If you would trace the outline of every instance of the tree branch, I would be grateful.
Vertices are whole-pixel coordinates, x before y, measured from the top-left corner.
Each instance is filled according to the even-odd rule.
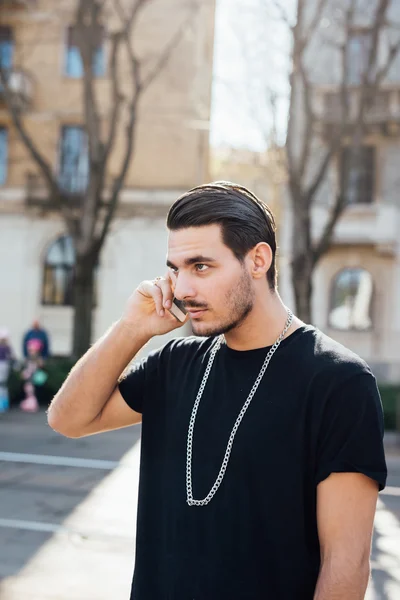
[[[400,38],[395,44],[391,44],[387,61],[385,65],[384,65],[377,71],[375,83],[378,87],[382,83],[383,79],[387,76],[389,70],[400,51]]]
[[[136,0],[132,8],[131,15],[127,17],[120,0],[115,0],[115,6],[119,15],[122,25],[121,35],[125,42],[126,49],[130,60],[130,65],[132,77],[134,84],[134,89],[137,96],[141,93],[142,84],[141,79],[141,66],[132,46],[131,41],[131,32],[135,25],[140,10],[148,0]]]
[[[133,2],[130,14],[126,12],[120,0],[114,0],[114,4],[121,21],[121,23],[125,23],[125,33],[129,33],[135,25],[140,11],[150,0],[136,0]]]
[[[99,111],[97,105],[97,98],[94,92],[94,83],[93,70],[94,58],[96,51],[99,46],[100,34],[102,27],[100,20],[101,15],[100,8],[96,0],[80,0],[77,7],[75,29],[77,41],[83,64],[83,99],[85,115],[85,122],[88,135],[90,164],[99,164],[101,161],[103,148],[101,143]]]
[[[60,192],[57,179],[54,175],[52,167],[40,151],[37,145],[33,140],[26,128],[21,117],[21,113],[13,94],[9,88],[7,80],[7,74],[4,69],[0,65],[0,82],[6,102],[7,108],[13,123],[24,145],[30,154],[33,160],[38,166],[47,186],[48,192],[52,199],[58,206],[66,221],[68,227],[70,231],[74,231],[75,227],[75,221],[71,209],[64,201],[63,195]]]
[[[122,188],[130,162],[134,147],[135,138],[134,133],[137,116],[137,99],[134,99],[130,107],[130,117],[128,125],[126,129],[126,151],[119,175],[115,178],[110,199],[107,208],[107,212],[104,220],[103,225],[98,241],[101,248],[106,238],[112,221],[114,217],[120,192]]]
[[[303,37],[303,43],[307,44],[308,40],[312,39],[312,35],[313,36],[316,29],[320,23],[323,12],[329,0],[319,0],[314,17],[306,31]]]
[[[341,104],[341,120],[335,135],[330,141],[328,149],[315,176],[314,181],[310,184],[306,193],[308,206],[311,206],[313,200],[325,176],[333,158],[342,145],[343,138],[344,134],[348,127],[349,115],[349,101],[348,78],[348,62],[350,34],[351,28],[354,21],[354,17],[356,6],[356,0],[352,0],[346,15],[346,30],[345,41],[342,47],[342,79],[340,88]]]
[[[337,197],[333,206],[330,212],[329,218],[325,226],[322,234],[312,253],[312,260],[314,267],[321,258],[327,251],[331,244],[335,227],[346,206],[346,196],[341,192]]]
[[[278,11],[281,19],[290,27],[291,27],[291,25],[290,20],[281,3],[279,0],[272,0],[272,3]]]
[[[117,125],[119,122],[120,111],[122,104],[122,97],[119,85],[117,57],[121,41],[121,36],[117,34],[113,38],[112,43],[112,47],[110,63],[110,73],[112,82],[111,93],[111,104],[112,108],[110,120],[110,127],[107,140],[104,145],[104,150],[102,163],[104,167],[106,165],[111,151],[114,145],[116,135]]]
[[[302,148],[298,175],[301,182],[307,169],[310,157],[315,120],[315,116],[312,104],[312,92],[311,85],[302,60],[300,58],[299,63],[299,74],[301,77],[303,85],[303,91],[305,110],[306,113]]]

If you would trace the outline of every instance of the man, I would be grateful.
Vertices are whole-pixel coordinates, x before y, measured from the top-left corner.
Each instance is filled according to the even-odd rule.
[[[362,600],[368,583],[371,538],[378,491],[384,487],[386,478],[381,404],[374,377],[362,359],[291,314],[284,305],[276,289],[275,226],[271,211],[247,189],[223,182],[198,187],[181,196],[168,212],[168,275],[141,283],[131,297],[122,318],[95,344],[77,364],[49,408],[49,425],[66,436],[79,437],[143,422],[136,561],[131,600]],[[182,326],[169,312],[173,296],[182,302],[188,313],[195,336],[173,340],[141,362],[117,385],[119,375],[136,354],[153,336],[169,332]]]

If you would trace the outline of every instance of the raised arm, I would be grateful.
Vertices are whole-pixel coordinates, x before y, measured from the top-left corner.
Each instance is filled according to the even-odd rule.
[[[143,282],[135,291],[129,300],[123,316],[75,365],[61,388],[54,398],[48,410],[48,423],[56,431],[68,437],[80,437],[135,424],[141,420],[141,416],[126,405],[117,387],[119,377],[128,364],[140,350],[153,336],[164,334],[183,325],[164,308],[169,308],[172,298],[171,281],[164,279],[156,285],[150,281]]]

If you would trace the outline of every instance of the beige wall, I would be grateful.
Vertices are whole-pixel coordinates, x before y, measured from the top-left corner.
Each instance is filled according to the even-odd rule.
[[[318,265],[314,273],[312,312],[314,325],[358,354],[370,363],[378,379],[382,381],[400,382],[400,346],[398,342],[400,333],[400,198],[399,194],[400,172],[400,137],[371,134],[364,141],[376,146],[376,158],[375,195],[373,204],[361,203],[347,208],[336,225],[332,247]],[[329,327],[328,320],[333,280],[338,272],[348,267],[365,268],[372,276],[374,293],[372,314],[373,326],[371,331],[341,331]],[[339,13],[335,13],[337,3],[333,1],[326,6],[325,18],[321,20],[306,57],[308,70],[313,87],[316,114],[322,115],[322,99],[325,91],[337,89],[341,76],[341,57],[338,42],[341,35],[341,29],[337,22],[340,18]],[[334,159],[316,195],[316,201],[312,211],[312,235],[314,243],[318,241],[329,216],[329,208],[333,205],[338,191],[339,177],[338,159]],[[286,196],[285,209],[281,222],[281,263],[282,273],[280,290],[285,302],[293,307],[294,301],[290,277],[293,214]],[[375,2],[359,3],[355,21],[358,25],[369,25],[375,10]],[[395,90],[400,88],[400,54],[390,70],[382,87]],[[311,171],[319,166],[326,149],[322,138],[315,142],[312,148]],[[386,61],[390,38],[393,32],[386,30],[382,36],[377,56],[382,65]],[[305,122],[304,107],[299,103],[295,108],[300,111],[298,118],[298,131],[304,133]],[[309,0],[306,4],[309,19],[315,12],[317,0]],[[397,20],[400,8],[399,2],[391,2],[392,17]],[[299,134],[297,143],[301,144],[303,136]],[[310,180],[316,173],[308,173]]]
[[[314,282],[313,312],[315,323],[329,335],[350,348],[365,359],[370,364],[378,378],[396,382],[400,381],[400,355],[398,342],[400,334],[400,314],[398,303],[400,284],[400,260],[396,255],[379,253],[374,247],[353,245],[332,248],[328,255],[322,260],[316,271]],[[336,274],[344,268],[364,268],[371,274],[374,286],[371,315],[372,319],[372,327],[370,331],[361,332],[351,331],[342,331],[329,327],[328,320],[332,287],[332,283]]]
[[[71,349],[72,337],[72,308],[60,306],[41,306],[43,268],[42,264],[48,245],[64,232],[63,222],[58,218],[48,219],[33,219],[25,215],[4,215],[0,220],[0,271],[3,275],[0,280],[0,326],[10,329],[12,344],[18,356],[21,356],[21,341],[24,332],[37,317],[50,334],[52,353],[56,355],[68,355]],[[120,317],[129,296],[142,280],[152,278],[165,272],[167,237],[164,214],[156,218],[117,219],[105,246],[100,265],[98,283],[98,307],[94,312],[94,324],[93,339],[97,339]],[[145,352],[160,346],[169,338],[187,334],[191,332],[185,327],[167,336],[153,338],[146,348]]]
[[[102,253],[99,275],[98,306],[94,313],[93,339],[97,339],[119,316],[129,296],[140,281],[165,273],[166,239],[165,219],[168,208],[181,192],[208,179],[208,125],[210,113],[215,0],[202,0],[197,14],[185,30],[185,35],[162,74],[143,96],[140,106],[136,140],[136,149],[121,196],[121,206]],[[37,316],[50,333],[53,353],[64,355],[71,352],[72,308],[41,305],[42,263],[49,244],[65,232],[65,225],[56,214],[25,207],[25,174],[37,170],[12,126],[5,106],[0,104],[0,126],[9,126],[9,155],[8,180],[0,190],[0,324],[9,328],[14,349],[20,354],[21,336]],[[30,11],[23,7],[14,10],[2,7],[0,23],[13,25],[16,43],[14,67],[27,69],[34,81],[32,104],[23,117],[27,130],[53,168],[57,168],[60,129],[62,125],[79,124],[82,118],[81,98],[83,81],[66,78],[63,71],[64,45],[67,25],[72,21],[73,0],[35,0]],[[153,0],[143,12],[137,30],[137,50],[142,55],[162,49],[186,17],[191,0]],[[110,109],[109,98],[110,85],[107,76],[97,81],[100,111],[106,128]],[[113,175],[121,161],[125,142],[120,130],[108,175]],[[125,86],[129,86],[126,63],[122,63],[119,70]],[[144,351],[161,345],[165,339],[156,337]],[[107,27],[112,30],[115,25],[115,17],[111,10],[107,19]],[[187,335],[189,331],[183,329],[173,335]]]
[[[208,124],[210,112],[214,16],[214,0],[203,0],[198,11],[192,19],[167,66],[141,99],[136,139],[136,153],[129,169],[126,187],[187,188],[208,179]],[[64,76],[64,48],[68,24],[72,22],[74,2],[70,0],[56,3],[45,0],[36,0],[32,9],[2,10],[1,23],[13,26],[16,44],[14,64],[16,68],[23,68],[33,77],[34,87],[32,104],[25,116],[26,125],[34,140],[40,142],[40,148],[47,160],[56,168],[60,128],[64,124],[79,124],[82,119],[82,81]],[[135,39],[138,55],[156,58],[188,17],[191,3],[180,0],[154,0],[142,12]],[[27,170],[35,170],[23,146],[16,141],[14,133],[10,132],[13,142],[9,152],[11,156],[7,186],[20,186]],[[97,81],[99,111],[107,128],[110,108],[110,83],[108,73]],[[125,144],[121,127],[110,167],[110,175],[120,166]],[[121,61],[118,68],[123,88],[131,85],[128,62]],[[110,0],[108,6],[107,30],[112,31],[118,23]],[[0,105],[0,125],[7,125],[9,121],[6,111]],[[106,56],[110,51],[109,40],[106,44]]]

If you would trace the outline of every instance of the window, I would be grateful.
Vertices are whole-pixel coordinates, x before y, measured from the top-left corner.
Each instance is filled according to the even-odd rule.
[[[42,304],[47,305],[60,305],[65,306],[72,305],[73,301],[73,276],[75,261],[75,252],[71,238],[67,236],[62,236],[53,243],[48,250],[45,258],[42,295]]]
[[[7,177],[8,149],[8,132],[6,128],[0,126],[0,185],[4,185],[6,183]]]
[[[374,201],[375,175],[375,147],[371,146],[352,147],[348,146],[342,150],[341,161],[341,169],[342,189],[347,204],[370,204]]]
[[[4,26],[0,26],[0,66],[5,70],[11,70],[13,63],[14,46],[13,33],[11,28]]]
[[[60,237],[48,248],[44,262],[42,296],[42,305],[69,306],[73,305],[74,270],[75,264],[75,251],[71,237],[65,235]],[[96,306],[97,300],[97,281],[98,265],[94,274],[94,306]]]
[[[83,77],[83,65],[78,45],[76,41],[74,29],[73,27],[69,27],[67,33],[67,39],[65,51],[65,73],[68,77],[75,78],[79,78]],[[104,41],[104,30],[101,29],[94,54],[93,59],[92,72],[95,77],[101,77],[105,75],[105,64]]]
[[[371,30],[364,29],[366,30],[356,30],[352,32],[348,42],[347,69],[348,84],[353,85],[358,85],[362,82],[364,75],[367,70],[372,41]]]
[[[362,268],[348,268],[339,272],[335,278],[333,283],[330,312],[329,315],[329,325],[336,329],[347,331],[351,330],[366,331],[372,327],[371,313],[371,309],[373,289],[373,281],[370,273]]]
[[[87,135],[83,128],[79,126],[63,126],[61,133],[60,163],[59,174],[59,183],[62,190],[68,193],[75,194],[81,193],[85,191],[88,183],[89,169]]]

